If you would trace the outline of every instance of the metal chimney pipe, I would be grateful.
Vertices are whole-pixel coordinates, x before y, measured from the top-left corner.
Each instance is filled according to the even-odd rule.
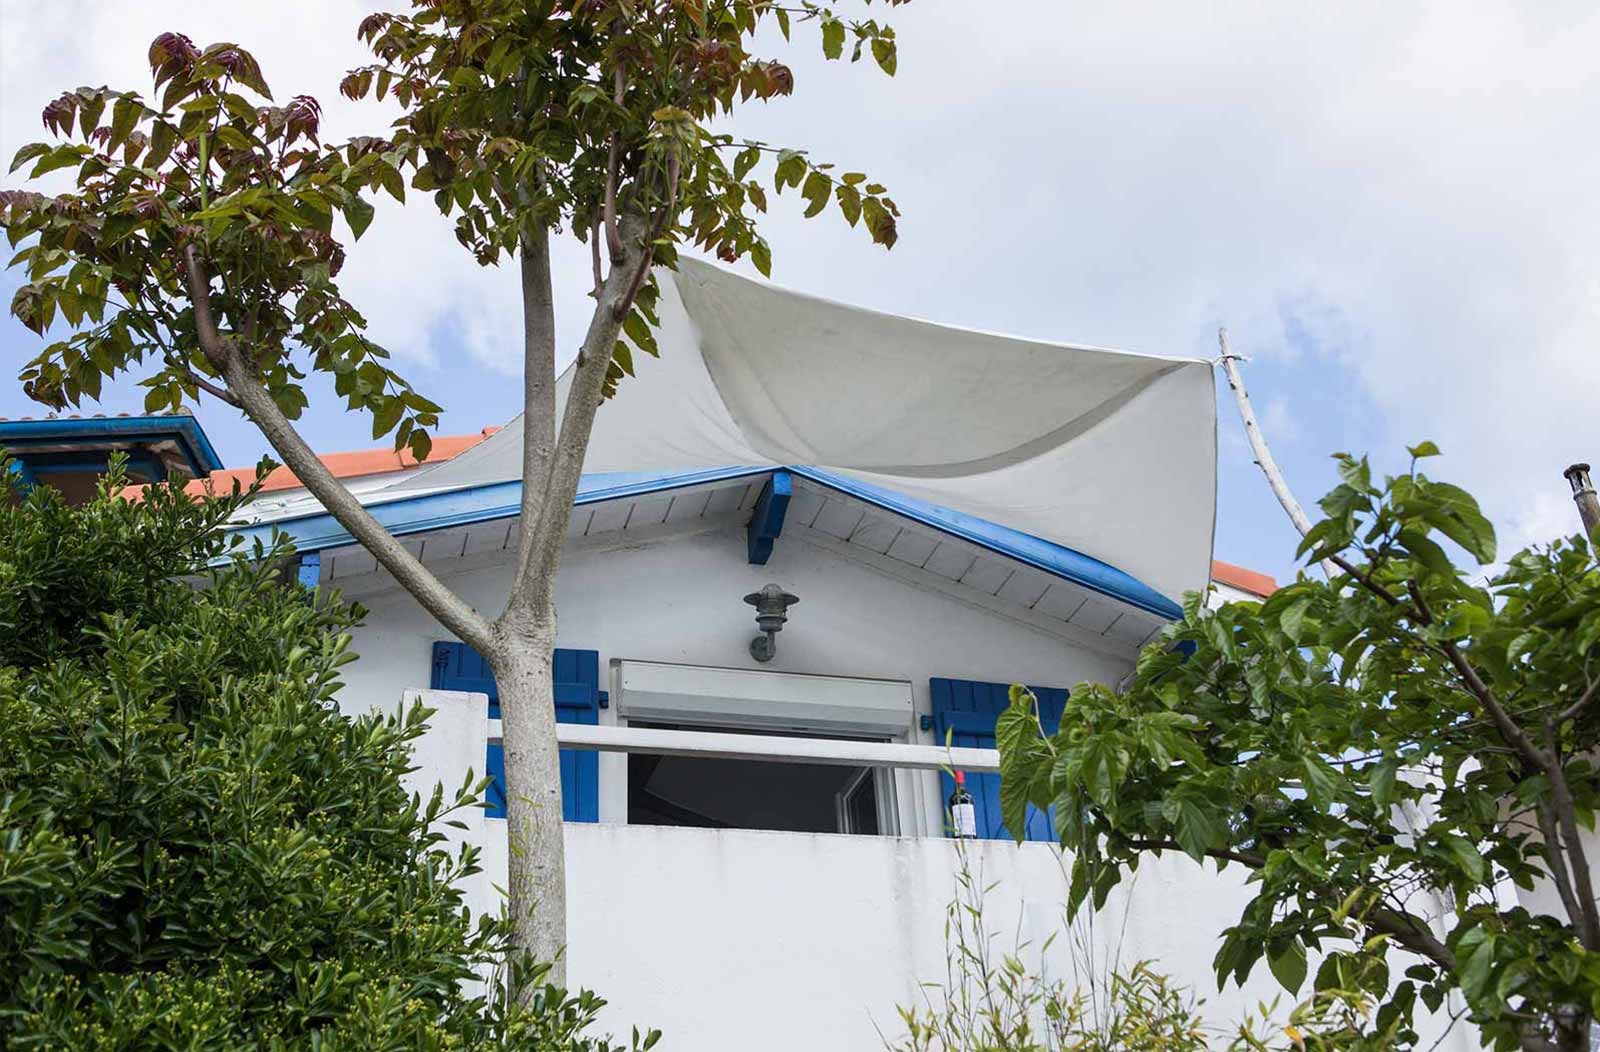
[[[1600,528],[1600,501],[1590,477],[1590,465],[1586,463],[1578,463],[1570,466],[1565,470],[1564,475],[1571,485],[1573,498],[1577,506],[1584,526],[1585,534],[1592,539]]]

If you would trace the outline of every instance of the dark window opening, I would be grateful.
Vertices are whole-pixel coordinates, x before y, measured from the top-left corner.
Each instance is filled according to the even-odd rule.
[[[805,832],[877,834],[882,831],[878,779],[873,768],[754,760],[628,754],[628,824]],[[668,725],[635,723],[631,726],[673,730],[690,729]],[[693,728],[728,733],[752,733],[736,728]]]

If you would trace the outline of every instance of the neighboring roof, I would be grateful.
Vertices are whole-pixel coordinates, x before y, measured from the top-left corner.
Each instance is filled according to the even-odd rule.
[[[421,466],[408,448],[397,451],[390,447],[319,455],[337,479],[385,474]],[[184,489],[192,494],[229,493],[236,483],[245,488],[255,479],[255,468],[221,469],[219,464],[208,477],[189,482]],[[477,434],[434,437],[427,465],[448,460],[473,447],[501,428],[487,427]],[[299,488],[303,484],[288,468],[280,465],[269,473],[259,492],[267,492]]]
[[[199,477],[224,467],[195,418],[185,413],[173,414],[98,416],[65,416],[0,420],[0,446],[13,451],[41,451],[62,452],[83,449],[110,449],[136,447],[151,447],[170,442],[193,475]]]
[[[1212,560],[1212,580],[1250,594],[1265,598],[1273,594],[1278,587],[1274,577],[1218,560]]]

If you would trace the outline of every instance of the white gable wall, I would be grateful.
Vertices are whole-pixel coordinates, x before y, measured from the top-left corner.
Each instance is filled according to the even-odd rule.
[[[557,581],[558,646],[600,650],[602,659],[627,658],[783,671],[923,680],[932,675],[1067,687],[1086,679],[1114,681],[1131,667],[1133,648],[1107,638],[1097,653],[1069,635],[944,594],[891,575],[812,543],[801,529],[784,533],[767,566],[748,565],[744,527],[730,527],[643,542],[589,543],[568,550]],[[345,594],[370,608],[367,624],[356,632],[357,651],[382,657],[354,665],[348,680],[351,692],[397,700],[401,690],[427,686],[431,642],[451,637],[383,573],[338,581]],[[741,598],[773,580],[799,596],[772,663],[755,663],[746,647],[756,632],[754,612]],[[506,550],[491,561],[435,566],[445,582],[485,613],[497,613],[506,599],[512,553]],[[927,684],[917,685],[924,712]]]
[[[786,530],[765,567],[748,564],[744,527],[726,526],[695,532],[658,535],[655,540],[590,539],[570,547],[557,582],[558,646],[599,650],[603,680],[612,659],[633,659],[789,672],[908,680],[913,686],[917,715],[929,714],[930,676],[1068,688],[1087,679],[1115,683],[1131,668],[1132,647],[1109,638],[1086,643],[1084,634],[1017,610],[1014,617],[988,597],[957,598],[916,581],[920,573],[908,567],[886,571],[871,567],[802,527]],[[342,703],[347,710],[395,707],[403,691],[429,687],[432,642],[452,637],[382,573],[338,580],[346,596],[369,607],[369,616],[354,638],[361,660],[348,667]],[[510,550],[435,565],[445,582],[481,610],[498,613],[507,597]],[[756,663],[746,648],[756,632],[753,610],[741,597],[773,580],[799,596],[770,664]],[[933,776],[901,775],[902,832],[937,831],[943,822]],[[625,822],[625,758],[600,757],[601,822]],[[935,745],[935,735],[913,724],[908,740]],[[616,707],[600,712],[601,722],[615,722]]]

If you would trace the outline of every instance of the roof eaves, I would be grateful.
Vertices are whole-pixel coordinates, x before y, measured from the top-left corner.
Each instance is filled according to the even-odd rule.
[[[159,414],[138,416],[55,417],[36,419],[0,420],[0,446],[21,447],[34,443],[61,441],[69,436],[87,438],[173,438],[196,476],[201,477],[223,468],[222,462],[194,417],[184,414]]]
[[[858,499],[1018,561],[1098,593],[1170,620],[1181,617],[1181,606],[1124,571],[1078,551],[983,519],[898,494],[885,489],[815,468],[791,467],[789,471]]]
[[[813,482],[1025,564],[1111,598],[1171,620],[1181,615],[1180,606],[1125,572],[1075,550],[959,512],[939,507],[819,469],[789,466],[788,470]],[[400,536],[517,516],[521,510],[521,483],[513,480],[370,504],[368,510],[389,532]],[[609,473],[584,476],[574,503],[578,506],[662,492],[737,478],[768,474],[777,468],[742,466],[683,473]],[[286,517],[243,524],[231,532],[248,542],[258,538],[265,544],[277,529],[293,538],[298,551],[307,552],[354,544],[354,537],[325,512],[311,509]]]

